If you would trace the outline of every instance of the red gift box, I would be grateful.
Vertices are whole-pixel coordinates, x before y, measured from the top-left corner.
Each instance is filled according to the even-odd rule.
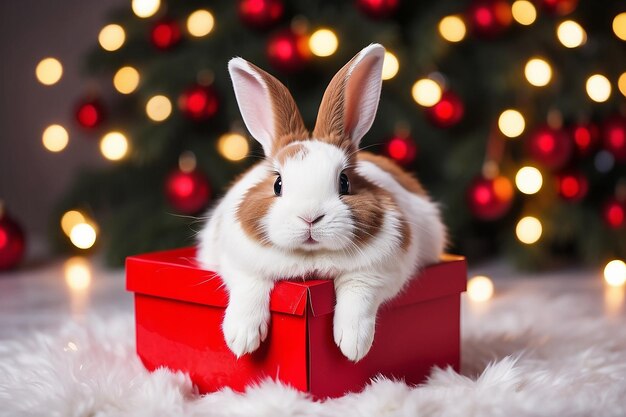
[[[447,256],[440,263],[424,268],[399,296],[382,306],[377,317],[375,338],[371,350],[361,361],[354,363],[345,358],[333,340],[333,308],[335,303],[333,282],[328,280],[279,281],[270,296],[271,322],[268,336],[257,351],[237,359],[224,342],[221,325],[228,296],[220,278],[215,273],[200,269],[195,262],[195,249],[187,248],[129,257],[127,261],[127,289],[135,293],[137,353],[150,371],[163,366],[188,373],[202,394],[226,387],[241,391],[248,385],[270,377],[312,394],[316,398],[335,397],[362,389],[373,376],[380,375],[414,384],[422,382],[434,366],[451,366],[458,371],[460,356],[460,295],[466,288],[466,263],[463,257]]]

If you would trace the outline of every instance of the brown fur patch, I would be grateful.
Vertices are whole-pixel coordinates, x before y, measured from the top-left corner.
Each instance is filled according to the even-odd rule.
[[[400,231],[401,233],[401,248],[402,250],[407,251],[411,243],[411,233],[410,229],[409,224],[404,217],[405,216],[402,216],[401,223],[401,227]]]
[[[307,148],[301,144],[297,143],[295,144],[291,144],[286,146],[278,151],[274,158],[280,165],[284,164],[286,160],[293,158],[299,154],[304,158],[308,152]]]
[[[269,245],[266,232],[262,226],[261,221],[266,215],[273,201],[276,197],[273,190],[273,184],[276,178],[272,173],[268,172],[267,177],[254,186],[249,189],[244,196],[237,210],[236,217],[241,224],[244,232],[264,245]]]
[[[394,162],[388,158],[367,152],[359,152],[356,158],[360,161],[365,161],[373,163],[383,170],[389,173],[403,188],[412,193],[422,196],[427,196],[426,192],[417,178],[411,174],[405,171]]]

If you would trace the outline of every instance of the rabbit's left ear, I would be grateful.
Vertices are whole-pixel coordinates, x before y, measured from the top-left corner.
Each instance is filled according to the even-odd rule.
[[[337,73],[331,81],[324,94],[320,107],[313,135],[314,138],[322,139],[327,138],[350,139],[357,149],[362,138],[372,126],[376,113],[380,96],[382,81],[382,72],[385,50],[380,44],[372,44],[362,50]]]

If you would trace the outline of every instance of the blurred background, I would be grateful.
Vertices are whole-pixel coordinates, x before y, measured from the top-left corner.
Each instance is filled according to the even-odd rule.
[[[257,160],[261,148],[249,138],[237,109],[225,65],[231,57],[239,55],[276,75],[292,92],[307,124],[312,128],[323,91],[335,72],[363,47],[376,41],[388,48],[383,70],[383,90],[377,120],[362,146],[388,156],[418,176],[441,206],[450,229],[451,251],[467,255],[472,263],[499,255],[518,267],[535,269],[584,264],[599,268],[609,264],[626,281],[626,22],[626,3],[615,0],[492,0],[420,2],[404,0],[305,1],[287,0],[190,1],[140,0],[39,2],[29,0],[0,3],[0,16],[6,36],[0,38],[1,74],[0,207],[0,271],[53,256],[99,252],[110,266],[121,266],[126,255],[193,244],[206,210],[220,197],[230,180]]]

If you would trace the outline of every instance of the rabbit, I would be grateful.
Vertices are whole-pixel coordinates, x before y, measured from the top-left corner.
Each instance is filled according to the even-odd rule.
[[[269,300],[275,282],[282,279],[314,277],[334,280],[336,300],[333,322],[334,341],[345,357],[356,363],[367,354],[373,342],[377,310],[381,304],[397,295],[421,267],[438,261],[445,247],[446,232],[438,209],[415,178],[384,157],[358,151],[360,141],[372,125],[377,110],[382,84],[381,75],[385,50],[380,44],[372,44],[358,53],[332,79],[323,96],[314,130],[309,134],[289,90],[274,77],[241,58],[234,58],[227,63],[237,102],[246,127],[262,147],[265,157],[236,180],[209,216],[209,220],[200,232],[197,259],[200,265],[220,274],[229,295],[222,326],[225,343],[237,357],[255,351],[266,338],[270,319]]]

